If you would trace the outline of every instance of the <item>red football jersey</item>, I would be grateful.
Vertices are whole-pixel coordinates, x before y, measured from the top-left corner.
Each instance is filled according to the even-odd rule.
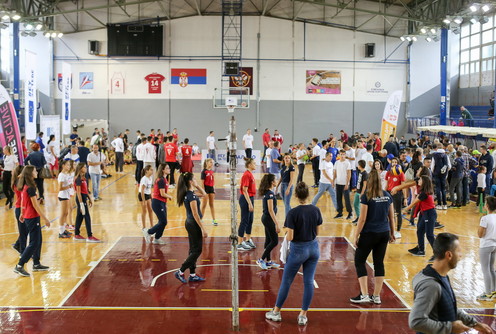
[[[165,145],[164,143],[164,148],[166,155],[166,162],[176,162],[177,160],[176,154],[178,153],[178,148],[176,144],[174,143],[166,143]]]
[[[241,179],[240,190],[241,195],[243,195],[243,187],[248,187],[247,192],[248,190],[248,195],[251,197],[256,195],[256,188],[255,179],[252,173],[248,170],[246,171],[245,171]]]
[[[153,73],[146,76],[145,79],[148,83],[148,93],[151,94],[159,94],[161,93],[162,81],[166,78],[162,75],[157,73]]]

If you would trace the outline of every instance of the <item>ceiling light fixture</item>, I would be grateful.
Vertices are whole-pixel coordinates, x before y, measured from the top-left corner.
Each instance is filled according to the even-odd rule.
[[[11,16],[12,20],[17,21],[21,19],[21,16],[19,14],[15,13],[15,14]]]
[[[435,34],[437,30],[435,28],[431,28],[430,31],[432,34]]]
[[[40,30],[43,28],[43,24],[39,23],[37,23],[35,27],[35,30],[39,31]]]
[[[443,23],[448,24],[452,23],[451,22],[451,19],[447,18],[446,17],[443,21]]]
[[[453,22],[457,24],[461,24],[463,22],[463,18],[459,16],[455,18]]]
[[[488,12],[491,8],[488,4],[486,4],[481,7],[481,8],[484,13]]]
[[[412,39],[415,43],[417,41],[417,37],[415,36],[413,36]]]
[[[432,40],[432,38],[430,37],[426,37],[426,39],[424,39],[428,42],[431,42]]]
[[[61,38],[63,35],[62,31],[61,33],[60,31],[57,35],[58,38]]]
[[[50,38],[51,35],[50,32],[45,32],[44,35],[46,38]]]
[[[478,22],[478,19],[474,17],[470,19],[470,21],[473,25],[474,24]]]
[[[469,7],[469,8],[472,12],[476,12],[478,9],[478,7],[474,4]]]

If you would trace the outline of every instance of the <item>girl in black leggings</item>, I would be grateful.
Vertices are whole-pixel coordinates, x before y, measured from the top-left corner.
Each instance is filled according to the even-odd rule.
[[[193,173],[185,172],[180,175],[177,185],[177,203],[179,207],[184,205],[187,217],[185,223],[185,227],[188,233],[189,241],[189,255],[179,270],[175,272],[175,277],[183,283],[192,282],[202,282],[206,280],[196,274],[196,262],[202,252],[203,238],[206,238],[208,235],[203,225],[199,197],[203,197],[207,194],[197,183]],[[184,273],[188,268],[191,273],[187,281]]]
[[[394,232],[394,212],[391,195],[387,192],[382,190],[381,181],[378,171],[374,169],[369,175],[367,181],[367,188],[365,193],[361,197],[360,215],[353,242],[356,248],[355,257],[355,263],[360,289],[360,293],[357,297],[349,298],[352,303],[370,303],[381,304],[380,293],[382,289],[385,273],[383,262],[388,243],[395,241]],[[370,252],[372,252],[375,275],[374,295],[369,296],[368,292],[366,262]]]
[[[279,268],[280,265],[272,261],[270,254],[273,249],[278,245],[278,234],[280,230],[276,215],[277,213],[277,200],[275,195],[272,190],[277,183],[276,180],[275,175],[271,174],[265,174],[262,178],[258,192],[263,198],[263,213],[261,219],[265,229],[265,242],[263,256],[257,260],[257,263],[261,269],[266,270],[272,268]]]

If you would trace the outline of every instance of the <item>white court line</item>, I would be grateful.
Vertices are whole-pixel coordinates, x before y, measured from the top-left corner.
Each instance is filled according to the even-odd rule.
[[[384,283],[395,295],[408,309],[411,309],[411,307],[396,291],[385,279]],[[342,237],[347,241],[352,248],[356,251],[356,249],[350,241],[346,236]],[[366,262],[371,269],[373,269],[373,265],[368,261],[366,261]]]
[[[63,305],[70,297],[75,291],[84,281],[88,276],[96,267],[117,243],[122,239],[122,235],[111,245],[97,261],[93,261],[91,262],[96,264],[79,280],[79,281],[63,300],[60,302],[59,307],[63,306]]]

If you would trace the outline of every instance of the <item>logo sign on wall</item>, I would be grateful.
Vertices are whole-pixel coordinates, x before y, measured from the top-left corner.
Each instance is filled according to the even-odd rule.
[[[162,90],[162,83],[165,79],[166,78],[162,75],[158,73],[152,73],[144,77],[144,79],[148,82],[148,93],[151,94],[161,94]]]
[[[339,71],[308,70],[306,72],[306,94],[341,94],[341,72]]]
[[[72,77],[71,69],[71,65],[67,63],[63,63],[62,68],[63,83],[62,102],[62,130],[64,135],[67,135],[71,133],[71,75]]]
[[[251,67],[241,67],[239,71],[241,75],[237,76],[234,76],[230,77],[230,87],[234,88],[237,87],[248,87],[250,90],[250,95],[253,95],[253,68]]]
[[[114,72],[114,73],[111,79],[111,94],[116,95],[124,95],[125,93],[125,82],[124,75],[120,72]]]
[[[402,94],[403,93],[400,89],[399,91],[394,91],[388,99],[385,107],[382,120],[381,131],[381,137],[382,143],[386,143],[388,140],[390,135],[395,135],[399,114],[401,104]]]
[[[13,105],[9,95],[5,88],[0,84],[0,145],[3,147],[7,145],[11,147],[13,152],[17,157],[20,164],[23,164],[24,159],[19,126],[17,116]]]
[[[207,85],[207,69],[171,69],[171,84],[180,86],[184,88],[190,85]]]
[[[24,103],[25,117],[25,133],[27,139],[36,139],[37,113],[37,107],[38,103],[37,98],[37,75],[36,71],[37,61],[37,56],[36,54],[26,50],[25,53],[25,70],[26,68],[25,77],[25,99]]]
[[[80,72],[79,75],[79,88],[82,92],[84,94],[91,94],[93,89],[94,89],[94,73],[92,72]]]
[[[389,92],[386,88],[385,90],[383,83],[379,81],[374,81],[372,82],[368,82],[368,85],[367,94],[375,94],[373,95],[380,94],[388,94]]]

